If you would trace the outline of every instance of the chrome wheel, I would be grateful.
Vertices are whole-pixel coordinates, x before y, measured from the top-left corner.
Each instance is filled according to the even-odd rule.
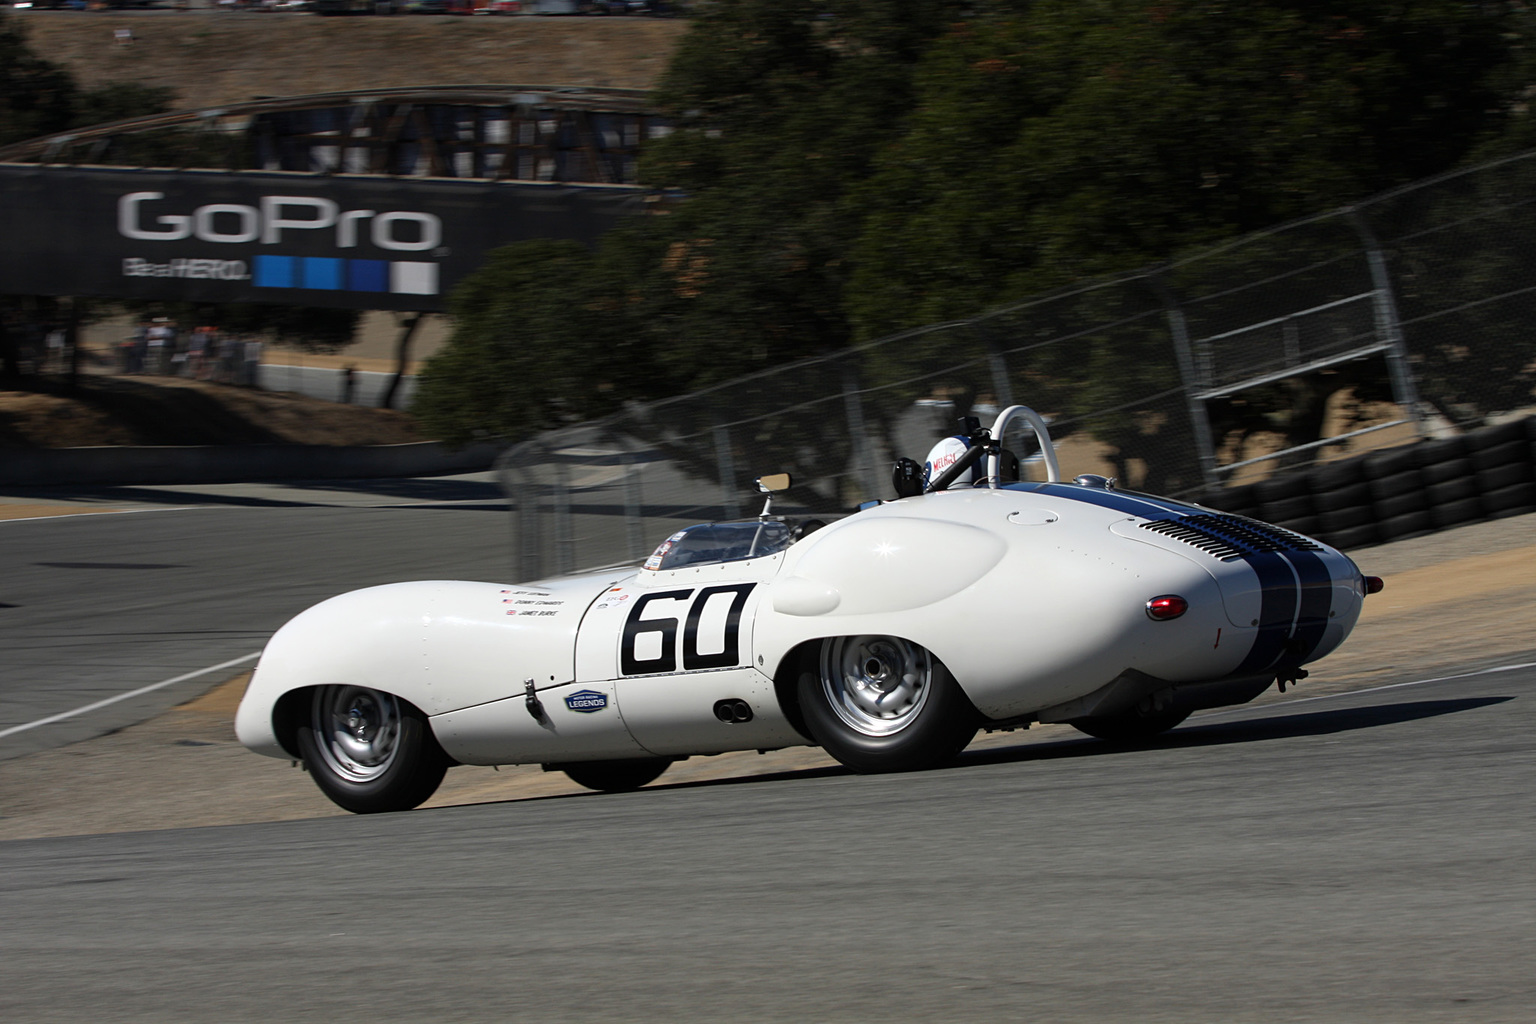
[[[367,688],[352,686],[326,686],[316,690],[312,708],[312,725],[319,753],[326,766],[339,778],[352,782],[369,782],[383,775],[393,763],[399,751],[401,731],[401,714],[399,704],[394,696]]]
[[[919,718],[933,691],[933,664],[927,650],[900,638],[877,636],[835,637],[823,642],[821,657],[821,685],[830,709],[846,726],[867,737],[885,737],[900,732]]]

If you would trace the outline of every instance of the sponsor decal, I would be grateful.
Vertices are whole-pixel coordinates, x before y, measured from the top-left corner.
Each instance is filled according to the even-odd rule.
[[[188,213],[165,213],[164,192],[145,191],[122,194],[117,205],[118,234],[137,241],[179,241],[193,239],[205,244],[256,244],[275,247],[319,231],[336,249],[354,249],[365,243],[390,252],[418,252],[444,256],[442,219],[421,211],[342,210],[336,202],[322,197],[270,195],[260,196],[256,205],[217,203],[203,205]],[[265,253],[253,257],[250,265],[241,260],[177,259],[160,264],[136,257],[123,260],[123,274],[129,277],[172,277],[224,280],[250,280],[255,288],[435,295],[440,291],[438,263],[425,261],[303,256]]]
[[[122,266],[123,277],[171,277],[188,279],[240,281],[250,279],[248,264],[241,260],[199,259],[173,259],[164,263],[156,263],[140,258],[124,258]]]
[[[629,601],[634,595],[626,591],[621,587],[616,587],[603,594],[595,608],[600,609],[620,606]]]
[[[342,211],[337,203],[324,197],[267,195],[259,197],[258,206],[224,203],[203,205],[189,214],[150,214],[140,207],[165,200],[164,192],[142,191],[122,195],[118,202],[118,230],[125,237],[137,240],[176,241],[193,237],[208,243],[242,244],[259,241],[263,245],[281,244],[284,232],[335,229],[334,243],[337,248],[355,248],[365,228],[372,243],[378,248],[396,251],[425,251],[435,249],[442,241],[442,221],[435,215],[426,212],[357,210]],[[153,215],[155,227],[146,227],[144,221]],[[398,225],[414,225],[403,232]]]
[[[592,690],[582,690],[568,695],[564,699],[566,705],[571,711],[581,713],[593,713],[608,708],[608,695]]]

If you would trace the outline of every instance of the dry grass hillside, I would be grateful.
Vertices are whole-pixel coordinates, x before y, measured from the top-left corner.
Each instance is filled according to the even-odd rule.
[[[26,25],[34,51],[68,68],[85,87],[128,81],[174,88],[178,107],[207,107],[265,97],[360,89],[451,84],[521,84],[648,88],[657,80],[687,21],[661,18],[432,17],[328,18],[305,14],[272,14],[207,11],[122,12],[16,12],[15,21]],[[116,28],[131,28],[134,42],[123,46],[113,41]]]

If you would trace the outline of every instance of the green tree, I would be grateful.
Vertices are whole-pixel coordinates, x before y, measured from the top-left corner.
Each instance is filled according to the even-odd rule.
[[[1498,73],[1514,60],[1510,15],[1502,9],[1442,0],[1303,4],[1041,0],[1021,14],[978,19],[940,40],[917,72],[916,106],[907,135],[884,152],[860,199],[867,214],[845,303],[858,338],[868,338],[1022,297],[1083,277],[1135,269],[1185,249],[1325,209],[1453,167],[1503,122]]]
[[[848,252],[859,230],[858,214],[843,201],[850,190],[870,174],[876,153],[898,133],[911,103],[911,72],[930,42],[970,5],[936,0],[892,4],[881,0],[723,0],[702,10],[680,45],[657,91],[658,104],[674,116],[678,129],[648,151],[642,170],[644,182],[683,194],[667,217],[652,218],[646,229],[664,242],[660,270],[670,286],[657,299],[667,338],[657,356],[676,371],[676,382],[703,385],[845,345],[851,340],[842,306]]]
[[[610,412],[623,400],[652,392],[651,361],[632,308],[640,303],[631,288],[619,245],[598,256],[572,241],[534,240],[496,249],[485,266],[461,284],[450,300],[455,327],[447,345],[425,367],[412,410],[429,433],[455,446],[487,438],[519,439],[544,429]]]
[[[23,29],[11,15],[0,9],[0,146],[65,129],[71,125],[77,89],[74,81],[67,71],[33,53],[27,43]]]

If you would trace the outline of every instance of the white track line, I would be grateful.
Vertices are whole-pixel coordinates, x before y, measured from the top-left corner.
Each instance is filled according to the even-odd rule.
[[[65,712],[0,731],[1,738],[42,726],[69,719],[101,708],[106,706],[204,675],[233,667],[258,658],[261,652],[256,652],[218,664],[181,675],[108,698]]]
[[[132,514],[155,512],[189,510],[205,507],[206,506],[169,506],[132,509],[103,509],[78,512],[62,513],[51,515],[8,518],[0,518],[0,524],[14,522],[34,521],[109,515]]]
[[[1294,699],[1266,704],[1259,707],[1241,706],[1195,716],[1198,720],[1238,712],[1284,708],[1300,703],[1348,697],[1389,690],[1531,668],[1536,668],[1536,661],[1492,667],[1471,672],[1378,686],[1368,688]]]

